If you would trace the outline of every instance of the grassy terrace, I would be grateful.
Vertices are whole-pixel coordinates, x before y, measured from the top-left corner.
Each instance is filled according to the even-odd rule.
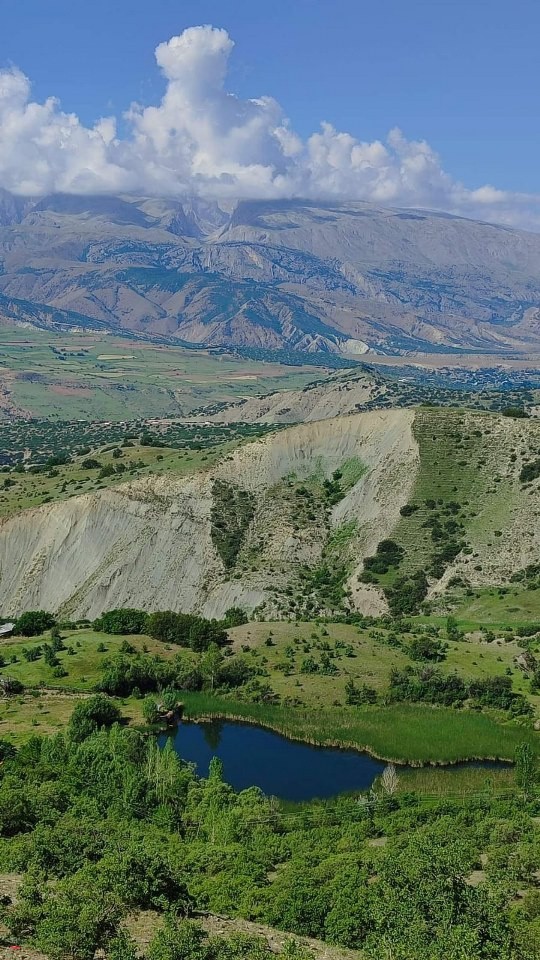
[[[420,450],[420,469],[409,501],[417,508],[411,515],[402,518],[391,535],[405,550],[405,556],[399,572],[404,573],[426,567],[428,560],[434,556],[438,546],[432,539],[430,527],[425,525],[438,516],[442,524],[453,521],[462,526],[455,533],[457,540],[469,531],[478,533],[478,528],[493,519],[493,527],[502,522],[510,511],[511,486],[508,480],[500,477],[495,485],[493,479],[496,474],[506,468],[508,452],[500,448],[501,462],[494,460],[498,447],[494,448],[490,418],[481,412],[446,409],[442,417],[440,409],[423,409],[417,411],[414,432]],[[395,571],[382,578],[383,583],[395,579]],[[456,511],[449,513],[446,507],[448,503],[456,504]],[[486,516],[486,503],[490,504],[490,518]]]
[[[0,474],[0,517],[7,516],[44,503],[60,500],[114,486],[146,476],[167,473],[178,477],[191,475],[210,467],[237,444],[239,440],[232,440],[198,450],[188,448],[174,449],[141,445],[135,441],[126,449],[109,444],[95,449],[88,454],[74,458],[73,462],[37,473],[18,473]],[[102,477],[100,467],[87,468],[82,466],[89,458],[106,468],[110,466],[116,470],[121,463],[125,466],[125,472]],[[114,449],[121,449],[121,458],[115,459]]]

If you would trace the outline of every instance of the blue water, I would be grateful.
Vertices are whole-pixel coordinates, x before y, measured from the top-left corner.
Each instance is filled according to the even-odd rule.
[[[162,746],[169,737],[173,739],[175,750],[182,759],[196,763],[198,774],[207,776],[210,760],[216,755],[224,764],[224,777],[237,791],[256,785],[267,794],[293,801],[330,797],[343,792],[368,789],[374,780],[384,769],[385,763],[355,751],[318,747],[290,740],[274,732],[252,725],[226,721],[198,723],[181,722],[175,732],[161,735],[159,742]]]
[[[212,757],[217,756],[223,761],[225,779],[237,791],[256,785],[261,788],[265,794],[296,802],[333,797],[341,793],[366,790],[381,773],[386,764],[365,754],[352,750],[313,746],[290,740],[277,733],[254,725],[224,720],[216,720],[202,723],[183,722],[173,731],[160,735],[159,740],[161,747],[171,738],[176,752],[183,760],[196,763],[198,775],[206,777]],[[486,761],[469,764],[489,769],[508,765],[504,763]],[[448,767],[448,775],[459,766],[463,764]]]

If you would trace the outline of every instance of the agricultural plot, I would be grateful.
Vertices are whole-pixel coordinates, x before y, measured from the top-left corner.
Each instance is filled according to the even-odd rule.
[[[88,333],[65,335],[0,327],[0,379],[1,383],[0,416],[35,416],[60,420],[74,419],[115,421],[146,417],[182,417],[203,406],[214,402],[224,403],[277,390],[300,388],[313,379],[321,369],[307,364],[302,368],[287,366],[283,364],[245,359],[222,352],[154,344],[119,337]]]

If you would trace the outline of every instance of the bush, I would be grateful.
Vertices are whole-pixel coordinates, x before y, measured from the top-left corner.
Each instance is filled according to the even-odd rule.
[[[345,686],[346,702],[349,705],[356,705],[373,704],[377,702],[377,691],[373,688],[365,684],[365,683],[358,687],[352,678],[349,678]]]
[[[220,621],[206,619],[195,615],[178,613],[171,611],[161,611],[150,615],[147,620],[146,631],[152,637],[165,643],[169,643],[190,648],[198,652],[206,651],[212,642],[220,646],[228,642],[227,633]]]
[[[219,668],[217,679],[217,686],[232,688],[241,686],[254,677],[255,671],[245,660],[238,658],[231,658]]]
[[[428,667],[421,669],[409,667],[403,671],[393,670],[390,677],[390,701],[427,702],[450,706],[463,703],[467,698],[467,688],[465,682],[456,675],[443,676],[434,667]]]
[[[391,567],[398,567],[404,556],[404,551],[402,547],[394,541],[389,539],[385,539],[378,544],[375,556],[365,558],[364,563],[364,570],[372,574],[376,574],[381,575],[387,573]]]
[[[429,585],[425,572],[421,570],[409,576],[396,579],[393,586],[385,589],[385,593],[392,615],[396,617],[413,614],[417,612],[420,605],[427,595]]]
[[[107,697],[100,694],[98,694],[77,704],[71,716],[68,726],[68,732],[71,739],[76,742],[81,742],[103,727],[109,727],[121,719],[121,714],[118,706]]]
[[[115,467],[111,464],[107,464],[102,466],[98,475],[98,479],[104,479],[108,478],[112,476],[116,473]]]
[[[148,619],[148,615],[142,610],[130,608],[120,608],[108,612],[104,614],[94,622],[93,626],[95,630],[101,631],[112,635],[135,634],[135,635],[145,633]]]
[[[21,615],[17,620],[15,624],[14,633],[18,635],[30,637],[40,635],[54,626],[56,621],[53,615],[43,610],[29,611]]]
[[[249,618],[247,613],[243,608],[232,606],[226,611],[224,617],[225,627],[230,628],[243,625],[249,622]]]
[[[442,661],[445,657],[445,645],[437,638],[426,636],[414,636],[410,643],[408,650],[411,659],[417,661]]]
[[[523,407],[519,406],[507,406],[502,411],[502,416],[512,418],[518,419],[527,418],[530,416]]]
[[[523,465],[519,478],[522,483],[530,482],[540,477],[540,458],[538,458],[533,461]]]
[[[400,516],[407,517],[412,515],[420,508],[416,504],[407,503],[400,508]]]

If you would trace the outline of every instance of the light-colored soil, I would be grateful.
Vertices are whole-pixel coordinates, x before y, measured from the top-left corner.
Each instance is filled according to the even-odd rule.
[[[287,941],[292,940],[309,948],[317,960],[359,960],[360,956],[359,952],[328,945],[316,939],[294,936],[263,924],[251,922],[240,918],[229,918],[208,914],[195,917],[210,937],[229,936],[234,933],[242,933],[260,938],[274,954],[280,953]],[[145,952],[161,922],[161,918],[156,912],[145,911],[127,918],[126,927],[134,939],[141,954]]]
[[[329,529],[354,520],[358,531],[356,556],[363,557],[395,523],[414,477],[417,453],[412,433],[413,411],[388,410],[300,425],[237,448],[209,471],[189,477],[155,476],[32,509],[0,522],[0,605],[13,616],[26,609],[60,610],[64,615],[97,617],[104,609],[126,606],[160,609],[196,610],[208,616],[218,616],[235,603],[251,609],[271,598],[278,574],[285,584],[301,558],[303,531],[294,536],[294,515],[286,521],[270,497],[268,510],[262,509],[268,491],[289,478],[302,482],[316,475],[321,481],[352,459],[367,469],[333,511]],[[250,492],[261,509],[259,528],[256,515],[254,526],[259,541],[256,569],[247,569],[239,578],[228,576],[212,541],[213,480],[220,479]],[[310,560],[320,555],[329,531],[315,526],[311,535]]]

